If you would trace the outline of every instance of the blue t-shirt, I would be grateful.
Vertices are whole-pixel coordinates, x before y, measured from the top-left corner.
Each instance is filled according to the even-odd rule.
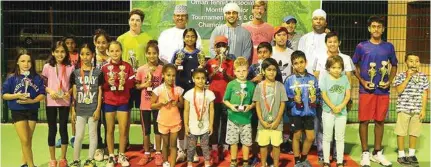
[[[258,63],[250,65],[249,69],[248,70],[247,80],[251,80],[259,74],[261,70],[261,63]],[[277,72],[275,80],[280,82],[283,83],[282,74],[279,68],[277,71]],[[264,76],[262,80],[265,80]]]
[[[312,74],[306,73],[304,76],[293,74],[289,76],[284,84],[287,96],[289,100],[287,104],[288,109],[291,109],[291,112],[292,116],[315,116],[316,112],[316,108],[311,106],[310,107],[309,89],[313,86],[316,90],[316,100],[315,104],[319,104],[320,91],[318,86],[318,82],[317,80]],[[303,106],[302,108],[298,108],[297,109],[296,104],[294,101],[295,91],[294,91],[298,86],[301,90],[301,101],[303,102]]]
[[[10,75],[3,84],[2,89],[2,95],[6,94],[24,93],[25,91],[25,85],[24,76],[22,75],[17,76],[15,75]],[[45,95],[45,88],[43,79],[38,75],[33,75],[35,76],[29,76],[28,78],[29,82],[27,90],[27,93],[31,93],[29,98],[33,99],[37,97],[37,96],[41,94]],[[19,104],[17,103],[17,99],[13,100],[7,100],[8,107],[12,110],[35,110],[39,109],[40,104],[39,102],[32,104]]]
[[[357,45],[353,56],[352,60],[355,65],[359,63],[360,69],[360,75],[365,81],[370,81],[370,77],[368,71],[370,68],[370,63],[373,62],[377,65],[375,67],[376,75],[373,79],[373,83],[375,84],[375,90],[365,90],[361,83],[360,86],[359,93],[363,94],[364,93],[368,94],[389,95],[389,88],[383,89],[378,87],[381,77],[380,69],[382,66],[382,61],[389,61],[387,66],[388,70],[383,80],[384,82],[388,81],[390,73],[389,62],[393,66],[397,66],[398,61],[396,57],[394,47],[391,43],[382,41],[382,42],[378,44],[374,44],[369,41],[363,41]]]
[[[345,93],[351,89],[349,81],[346,75],[342,74],[340,78],[334,79],[332,79],[328,73],[324,73],[322,77],[320,78],[319,83],[320,89],[323,94],[324,91],[331,102],[333,104],[336,106],[340,105],[343,101],[345,97]],[[326,102],[323,102],[323,111],[328,112],[328,113],[332,111],[331,109]],[[347,115],[347,111],[345,106],[340,113],[337,115]]]
[[[182,62],[181,65],[183,66],[183,70],[177,70],[176,81],[176,85],[179,86],[184,89],[184,92],[186,92],[194,87],[194,85],[192,82],[192,73],[199,65],[198,56],[197,54],[201,51],[198,49],[196,49],[192,52],[188,52],[183,49],[180,50],[175,52],[175,53],[171,61],[174,65],[176,58],[177,60],[177,55],[176,53],[180,52],[184,52],[184,57]]]

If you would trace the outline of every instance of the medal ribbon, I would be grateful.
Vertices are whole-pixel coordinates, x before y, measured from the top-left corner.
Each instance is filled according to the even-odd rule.
[[[55,72],[56,70],[57,79],[59,80],[59,84],[58,91],[62,90],[63,86],[63,80],[65,76],[66,71],[66,67],[65,65],[61,65],[62,71],[61,78],[60,78],[58,73],[59,73],[58,69],[58,65],[56,65]]]
[[[81,66],[80,73],[82,81],[83,89],[84,87],[84,94],[88,93],[91,85],[91,81],[93,72],[93,68],[92,66],[89,74],[89,76],[88,89],[87,86],[85,83],[85,78],[84,80],[85,75],[83,69],[81,64]]]
[[[174,84],[171,89],[171,93],[173,97],[174,98],[171,98],[168,92],[169,91],[166,91],[166,94],[169,100],[172,100],[177,101],[178,96],[176,96],[175,91],[175,84]],[[164,85],[165,86],[165,90],[169,90],[168,89],[167,85],[166,87],[166,82]]]
[[[265,80],[263,84],[263,93],[265,108],[266,108],[268,113],[271,114],[272,112],[271,110],[273,106],[275,100],[276,86],[274,82],[274,96],[271,102],[271,104],[268,104],[267,100],[266,91],[267,81]]]
[[[195,112],[196,112],[198,119],[198,121],[201,121],[202,119],[202,115],[204,114],[205,110],[206,99],[205,96],[206,92],[205,94],[205,89],[203,90],[204,92],[203,101],[202,106],[200,112],[197,104],[196,95],[196,87],[194,90],[194,98],[193,96],[194,102]]]

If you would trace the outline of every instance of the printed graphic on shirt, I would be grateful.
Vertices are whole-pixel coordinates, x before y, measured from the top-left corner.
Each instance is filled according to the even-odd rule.
[[[31,79],[28,78],[24,79],[24,78],[18,83],[20,84],[15,85],[14,92],[13,92],[14,94],[19,92],[24,93],[26,88],[26,81],[28,85],[27,88],[27,92],[30,87],[34,89],[37,93],[39,91],[39,87],[33,83]]]
[[[343,86],[337,84],[333,85],[329,90],[332,94],[333,93],[343,94],[345,89],[344,88]]]
[[[96,89],[98,88],[93,86],[96,85],[97,87],[97,81],[98,77],[96,76],[90,76],[84,76],[84,78],[83,79],[80,75],[78,78],[79,83],[79,87],[77,84],[77,103],[84,103],[89,104],[93,103],[93,100],[96,100],[95,97],[96,96],[98,92],[91,89],[97,88]]]

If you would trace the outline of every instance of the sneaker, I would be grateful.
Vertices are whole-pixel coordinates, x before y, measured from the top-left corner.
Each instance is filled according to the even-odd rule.
[[[74,146],[75,136],[72,136],[70,140],[71,147],[74,148]]]
[[[94,159],[87,159],[84,164],[84,167],[96,167],[96,163]]]
[[[114,157],[109,157],[108,160],[107,164],[106,162],[106,167],[114,167],[116,163],[115,162],[115,161]]]
[[[59,167],[67,167],[68,165],[67,160],[65,159],[61,159],[59,162]]]
[[[266,160],[267,162],[268,167],[269,166],[273,165],[274,162],[272,158],[270,153],[268,153],[267,156]]]
[[[360,163],[361,167],[370,167],[370,153],[368,152],[363,152],[361,156],[361,161]]]
[[[150,154],[144,154],[144,155],[140,160],[138,163],[138,165],[141,165],[142,166],[146,164],[151,161],[151,159]]]
[[[398,159],[397,157],[397,162],[402,165],[410,165],[410,163],[407,157],[399,157]]]
[[[48,163],[49,167],[57,167],[57,161],[55,160],[50,160],[49,165]]]
[[[193,163],[195,163],[199,162],[199,156],[197,154],[196,152],[193,158]]]
[[[237,167],[237,162],[235,161],[231,161],[229,167]]]
[[[61,146],[61,139],[62,138],[58,139],[55,145],[56,148],[60,148]]]
[[[103,161],[104,159],[104,150],[102,149],[96,149],[95,153],[93,158],[97,161]]]
[[[219,160],[230,160],[231,156],[230,155],[230,151],[228,150],[224,150],[222,155],[218,157],[221,159]]]
[[[184,151],[183,150],[179,150],[178,149],[177,154],[176,162],[184,162],[186,159],[186,155]]]
[[[75,160],[68,166],[71,167],[80,167],[81,162],[79,161],[81,160]]]
[[[127,157],[123,154],[119,154],[117,163],[119,163],[122,167],[126,167],[130,166],[130,162],[129,164]]]
[[[388,167],[392,166],[392,163],[386,159],[384,155],[382,154],[383,152],[383,150],[381,150],[377,152],[378,153],[372,156],[371,157],[371,161],[378,163],[383,166]]]
[[[306,167],[312,167],[312,166],[308,160],[304,160],[306,161],[303,161],[303,166]]]
[[[338,163],[337,162],[336,167],[344,167],[344,163]]]
[[[296,162],[294,166],[295,167],[304,167],[304,166],[303,162]]]
[[[26,164],[24,164],[19,167],[28,167],[28,165]]]
[[[413,165],[415,165],[415,166],[419,164],[417,159],[416,156],[410,156],[412,157],[407,157],[408,162]]]
[[[219,163],[219,159],[218,154],[216,150],[212,150],[210,154],[213,166],[214,164],[218,164]]]
[[[249,161],[249,164],[253,167],[257,166],[257,165],[259,162],[259,158],[257,156],[253,156]]]
[[[160,166],[163,164],[163,157],[161,153],[156,153],[154,157],[155,159],[155,165]]]
[[[323,167],[330,167],[330,164],[325,162],[323,163]]]
[[[170,163],[166,161],[167,162],[164,162],[162,167],[170,167]]]

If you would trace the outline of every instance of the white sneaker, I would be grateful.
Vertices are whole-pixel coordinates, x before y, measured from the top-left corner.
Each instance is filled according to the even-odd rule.
[[[170,163],[166,161],[166,162],[163,163],[162,167],[170,167]]]
[[[178,150],[177,155],[176,162],[182,162],[186,160],[186,155],[183,150]]]
[[[361,161],[360,163],[361,167],[370,167],[370,153],[368,152],[363,152],[361,157]]]
[[[383,150],[379,150],[381,151],[378,151],[376,155],[371,156],[371,161],[378,163],[383,166],[388,167],[392,166],[392,163],[386,159],[384,155],[382,154],[383,152]]]
[[[117,163],[119,163],[122,167],[126,167],[130,166],[130,164],[127,159],[127,157],[123,154],[119,154]]]
[[[104,153],[103,149],[96,149],[94,156],[94,159],[97,161],[103,161],[104,159]]]
[[[115,165],[115,161],[114,157],[109,157],[108,161],[106,165],[106,167],[114,167]]]

